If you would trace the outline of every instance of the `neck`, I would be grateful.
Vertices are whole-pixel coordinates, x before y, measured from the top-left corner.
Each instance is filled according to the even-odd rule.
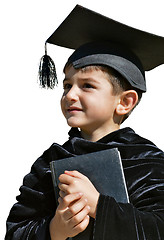
[[[117,126],[110,128],[107,129],[102,131],[100,130],[96,130],[91,132],[87,132],[83,130],[81,130],[81,134],[83,138],[92,142],[95,142],[99,140],[108,134],[115,131],[120,129],[120,127],[118,124]]]

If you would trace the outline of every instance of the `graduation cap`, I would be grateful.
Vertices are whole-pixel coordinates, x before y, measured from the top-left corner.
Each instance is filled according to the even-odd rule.
[[[68,60],[74,67],[76,69],[90,65],[105,65],[111,67],[117,71],[129,82],[131,86],[144,92],[146,91],[145,72],[154,68],[164,63],[164,37],[162,37],[139,30],[113,20],[95,12],[81,6],[77,5],[76,6],[56,30],[47,40],[45,46],[48,43],[68,48],[75,49],[75,50]],[[39,74],[40,82],[43,87],[52,88],[55,86],[57,81],[55,67],[53,62],[48,55],[46,50],[45,55],[42,57],[40,67]]]

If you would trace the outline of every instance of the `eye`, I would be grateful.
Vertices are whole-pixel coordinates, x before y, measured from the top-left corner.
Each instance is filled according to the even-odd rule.
[[[72,85],[68,83],[64,83],[66,84],[63,84],[63,88],[64,90],[68,90],[72,88]]]
[[[94,88],[94,86],[88,83],[85,83],[83,86],[83,88]]]

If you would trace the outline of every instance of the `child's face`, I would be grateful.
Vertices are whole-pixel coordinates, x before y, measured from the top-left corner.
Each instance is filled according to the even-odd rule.
[[[114,96],[112,90],[114,89],[109,81],[109,76],[104,72],[100,70],[88,70],[84,71],[80,70],[75,70],[72,66],[66,69],[65,74],[65,78],[63,82],[64,91],[63,95],[61,99],[61,105],[62,111],[66,119],[69,126],[73,127],[77,127],[86,133],[89,134],[96,130],[105,131],[109,132],[109,128],[110,129],[115,126],[114,119],[115,109],[119,101],[119,96]]]

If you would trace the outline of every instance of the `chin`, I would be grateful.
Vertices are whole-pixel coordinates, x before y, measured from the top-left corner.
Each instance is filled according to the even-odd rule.
[[[80,124],[76,123],[78,122],[72,121],[67,120],[67,124],[71,127],[75,127],[79,128],[80,126]]]

